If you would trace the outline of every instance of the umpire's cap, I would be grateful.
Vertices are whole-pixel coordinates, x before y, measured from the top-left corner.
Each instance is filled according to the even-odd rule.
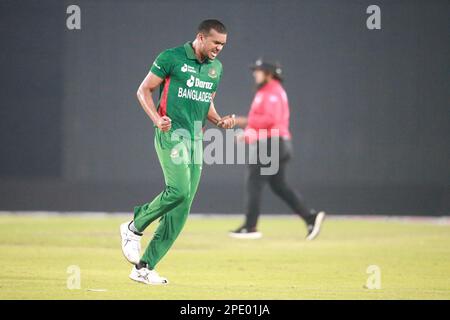
[[[254,64],[250,66],[251,71],[252,70],[262,70],[270,73],[276,78],[280,80],[282,80],[282,70],[281,65],[277,62],[272,62],[266,61],[261,58],[259,58]]]

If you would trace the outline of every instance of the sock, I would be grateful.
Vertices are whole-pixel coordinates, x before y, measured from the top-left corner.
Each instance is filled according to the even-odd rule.
[[[134,220],[133,222],[132,220],[128,226],[128,229],[132,232],[137,235],[142,236],[142,233],[137,230],[134,224]]]
[[[311,209],[310,212],[310,216],[309,214],[306,218],[305,216],[305,221],[307,225],[312,225],[314,224],[317,213],[318,212],[314,209]]]
[[[140,270],[142,268],[148,268],[148,266],[146,262],[140,261],[139,262],[136,266],[136,269]]]

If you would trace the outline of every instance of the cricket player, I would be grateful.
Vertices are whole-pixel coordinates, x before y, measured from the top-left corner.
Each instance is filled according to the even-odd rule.
[[[128,261],[134,265],[130,275],[131,280],[153,285],[167,284],[168,280],[157,273],[154,268],[171,247],[183,228],[190,210],[201,177],[203,151],[202,146],[203,128],[207,119],[219,127],[227,129],[233,127],[235,122],[234,115],[221,118],[216,111],[213,100],[222,75],[222,64],[217,58],[226,43],[227,33],[225,26],[219,21],[210,19],[200,23],[195,40],[175,48],[168,49],[159,54],[151,67],[150,71],[139,87],[137,97],[142,107],[155,126],[154,146],[165,178],[165,188],[153,201],[134,208],[134,220],[123,223],[120,227],[123,254]],[[140,239],[145,229],[158,218],[159,224],[151,241],[143,254],[141,255]],[[160,89],[160,97],[156,107],[151,93],[158,88]]]
[[[260,59],[251,67],[257,88],[257,91],[253,100],[248,117],[236,117],[237,126],[245,127],[243,138],[248,144],[254,144],[257,148],[251,148],[250,153],[255,153],[254,158],[258,160],[249,164],[246,182],[246,218],[244,224],[237,229],[229,233],[231,237],[243,239],[256,239],[262,237],[262,233],[257,230],[257,223],[260,212],[261,193],[264,185],[268,183],[273,191],[277,195],[289,205],[291,209],[303,219],[307,227],[307,240],[312,240],[319,234],[322,222],[325,216],[323,211],[317,213],[307,207],[302,198],[286,181],[286,168],[292,156],[291,134],[289,128],[289,107],[287,95],[282,85],[282,70],[280,64],[272,63]],[[279,169],[275,174],[267,175],[262,174],[263,161],[260,160],[259,148],[266,143],[264,149],[279,157]],[[277,139],[278,152],[273,152],[271,140]]]

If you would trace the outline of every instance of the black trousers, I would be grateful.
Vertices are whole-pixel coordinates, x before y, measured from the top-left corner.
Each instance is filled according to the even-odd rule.
[[[274,193],[287,203],[290,208],[297,214],[304,219],[306,223],[310,223],[313,217],[313,213],[308,209],[301,195],[286,183],[286,170],[293,153],[292,142],[289,140],[281,138],[270,138],[265,142],[258,142],[256,147],[251,153],[258,159],[256,164],[249,164],[246,179],[246,216],[245,227],[249,229],[256,227],[260,213],[261,196],[264,186],[268,183]],[[261,175],[261,168],[268,166],[262,164],[258,156],[258,151],[261,147],[261,143],[267,143],[266,149],[271,156],[275,154],[271,151],[271,139],[279,139],[279,169],[274,175]]]

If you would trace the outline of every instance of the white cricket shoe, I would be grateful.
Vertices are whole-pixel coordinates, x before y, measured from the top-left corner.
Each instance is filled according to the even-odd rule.
[[[323,221],[325,219],[325,215],[326,215],[324,211],[320,211],[320,212],[316,214],[315,218],[313,223],[308,225],[308,233],[306,239],[308,241],[314,240],[319,234],[320,232]]]
[[[131,221],[120,224],[121,243],[122,249],[123,254],[128,261],[133,264],[138,264],[140,259],[141,247],[140,240],[142,236],[136,234],[130,231],[128,227]]]
[[[243,226],[233,231],[230,231],[229,234],[230,237],[238,239],[258,239],[262,238],[262,233],[257,231],[256,228],[249,229]]]
[[[132,280],[146,284],[153,285],[165,285],[169,283],[167,279],[163,277],[159,276],[159,274],[154,270],[150,270],[145,267],[140,268],[142,269],[138,269],[134,266],[129,276]]]

